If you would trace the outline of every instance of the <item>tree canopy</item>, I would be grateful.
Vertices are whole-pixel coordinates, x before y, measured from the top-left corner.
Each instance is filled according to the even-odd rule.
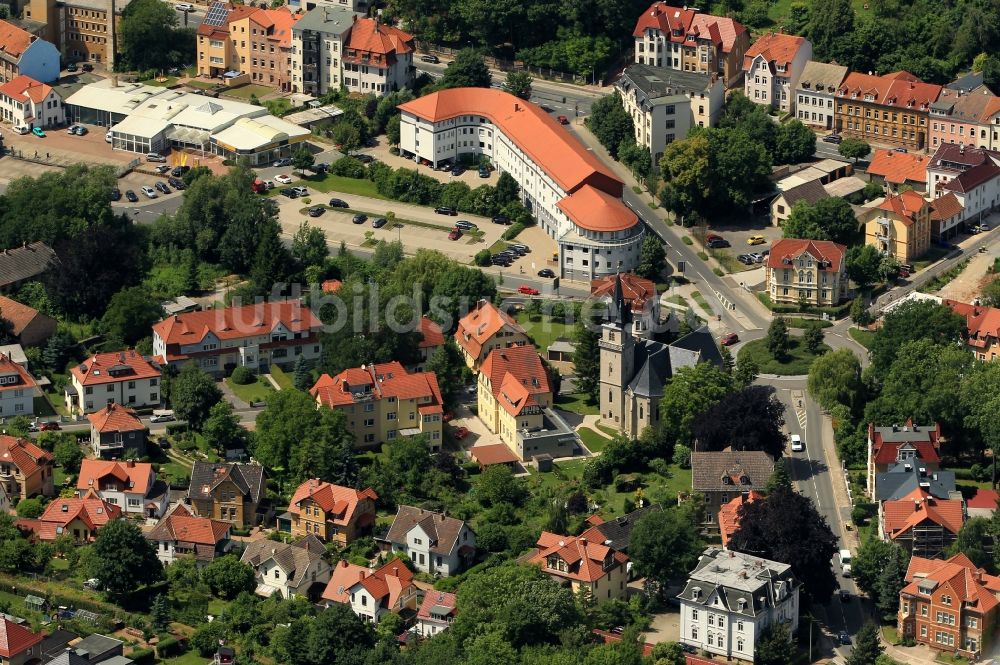
[[[608,151],[611,156],[617,159],[619,147],[627,140],[634,140],[634,126],[632,118],[625,110],[618,91],[594,101],[591,107],[591,113],[586,122],[588,126],[595,136]]]
[[[147,540],[139,528],[132,522],[122,519],[113,519],[98,531],[96,539],[92,547],[92,555],[89,560],[89,575],[99,580],[100,588],[119,603],[143,586],[148,586],[163,578],[163,568],[157,557],[151,541]]]
[[[784,407],[777,398],[773,386],[752,385],[746,388],[726,395],[722,400],[695,417],[690,428],[697,443],[696,449],[700,451],[720,451],[730,446],[733,450],[750,451],[758,450],[768,453],[773,460],[782,457],[787,441],[783,430],[784,422]]]
[[[123,10],[120,27],[120,62],[115,62],[118,68],[161,71],[169,66],[185,64],[195,51],[194,30],[178,28],[177,12],[169,5],[157,0],[134,0]]]
[[[480,52],[474,49],[466,48],[458,52],[452,62],[448,64],[443,75],[438,81],[436,88],[440,90],[459,87],[477,87],[490,88],[492,77]]]
[[[192,429],[199,432],[211,412],[212,407],[223,397],[213,378],[203,371],[194,363],[186,363],[177,376],[172,378],[169,383],[169,397],[171,405],[179,418],[187,421]]]
[[[676,372],[670,382],[665,386],[660,408],[661,420],[665,429],[675,434],[678,443],[690,445],[694,438],[692,430],[695,420],[713,406],[723,400],[732,390],[732,377],[712,363],[700,363],[693,367],[683,367]]]
[[[650,510],[641,517],[633,529],[628,552],[638,575],[648,577],[658,582],[662,590],[673,579],[690,571],[705,546],[697,527],[688,513],[675,506],[659,510]]]
[[[850,204],[845,199],[838,197],[829,197],[812,204],[801,200],[794,204],[790,215],[783,225],[783,237],[788,238],[819,240],[827,240],[846,245],[857,235],[858,223]]]
[[[895,307],[883,317],[883,324],[872,342],[870,349],[872,375],[876,377],[884,376],[895,359],[900,349],[906,342],[924,338],[944,345],[952,344],[959,340],[965,328],[965,321],[948,307],[924,300],[905,302]]]

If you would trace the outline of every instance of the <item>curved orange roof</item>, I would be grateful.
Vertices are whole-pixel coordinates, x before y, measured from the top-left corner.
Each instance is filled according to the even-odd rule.
[[[587,230],[599,232],[612,232],[631,228],[637,224],[639,217],[618,199],[605,192],[588,185],[585,185],[575,192],[559,201],[556,205],[578,226]]]

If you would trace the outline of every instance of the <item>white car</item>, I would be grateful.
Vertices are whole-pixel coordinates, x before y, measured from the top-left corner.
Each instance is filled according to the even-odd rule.
[[[804,444],[799,434],[794,434],[790,436],[791,442],[791,450],[794,452],[800,452],[804,451]]]
[[[169,422],[175,420],[175,416],[173,410],[154,410],[150,419],[151,423]]]
[[[274,181],[281,184],[291,184],[292,180],[291,176],[286,174],[279,174],[274,177]]]
[[[175,6],[175,10],[185,12],[190,12],[194,11],[194,6],[189,3],[176,3]]]
[[[153,199],[157,198],[158,196],[157,192],[151,187],[147,186],[142,186],[141,189],[142,193],[148,197],[148,198]]]

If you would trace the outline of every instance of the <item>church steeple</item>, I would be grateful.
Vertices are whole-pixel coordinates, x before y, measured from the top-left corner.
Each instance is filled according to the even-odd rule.
[[[632,324],[632,316],[631,305],[625,299],[623,293],[620,273],[617,273],[611,313],[614,323],[623,329]]]

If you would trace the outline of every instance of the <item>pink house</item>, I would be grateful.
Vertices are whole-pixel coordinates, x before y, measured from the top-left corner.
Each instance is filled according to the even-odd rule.
[[[939,97],[930,107],[930,148],[935,149],[941,145],[949,143],[975,147],[992,148],[1000,145],[1000,123],[1000,98],[995,95],[983,84],[970,91],[966,91],[944,88]]]

